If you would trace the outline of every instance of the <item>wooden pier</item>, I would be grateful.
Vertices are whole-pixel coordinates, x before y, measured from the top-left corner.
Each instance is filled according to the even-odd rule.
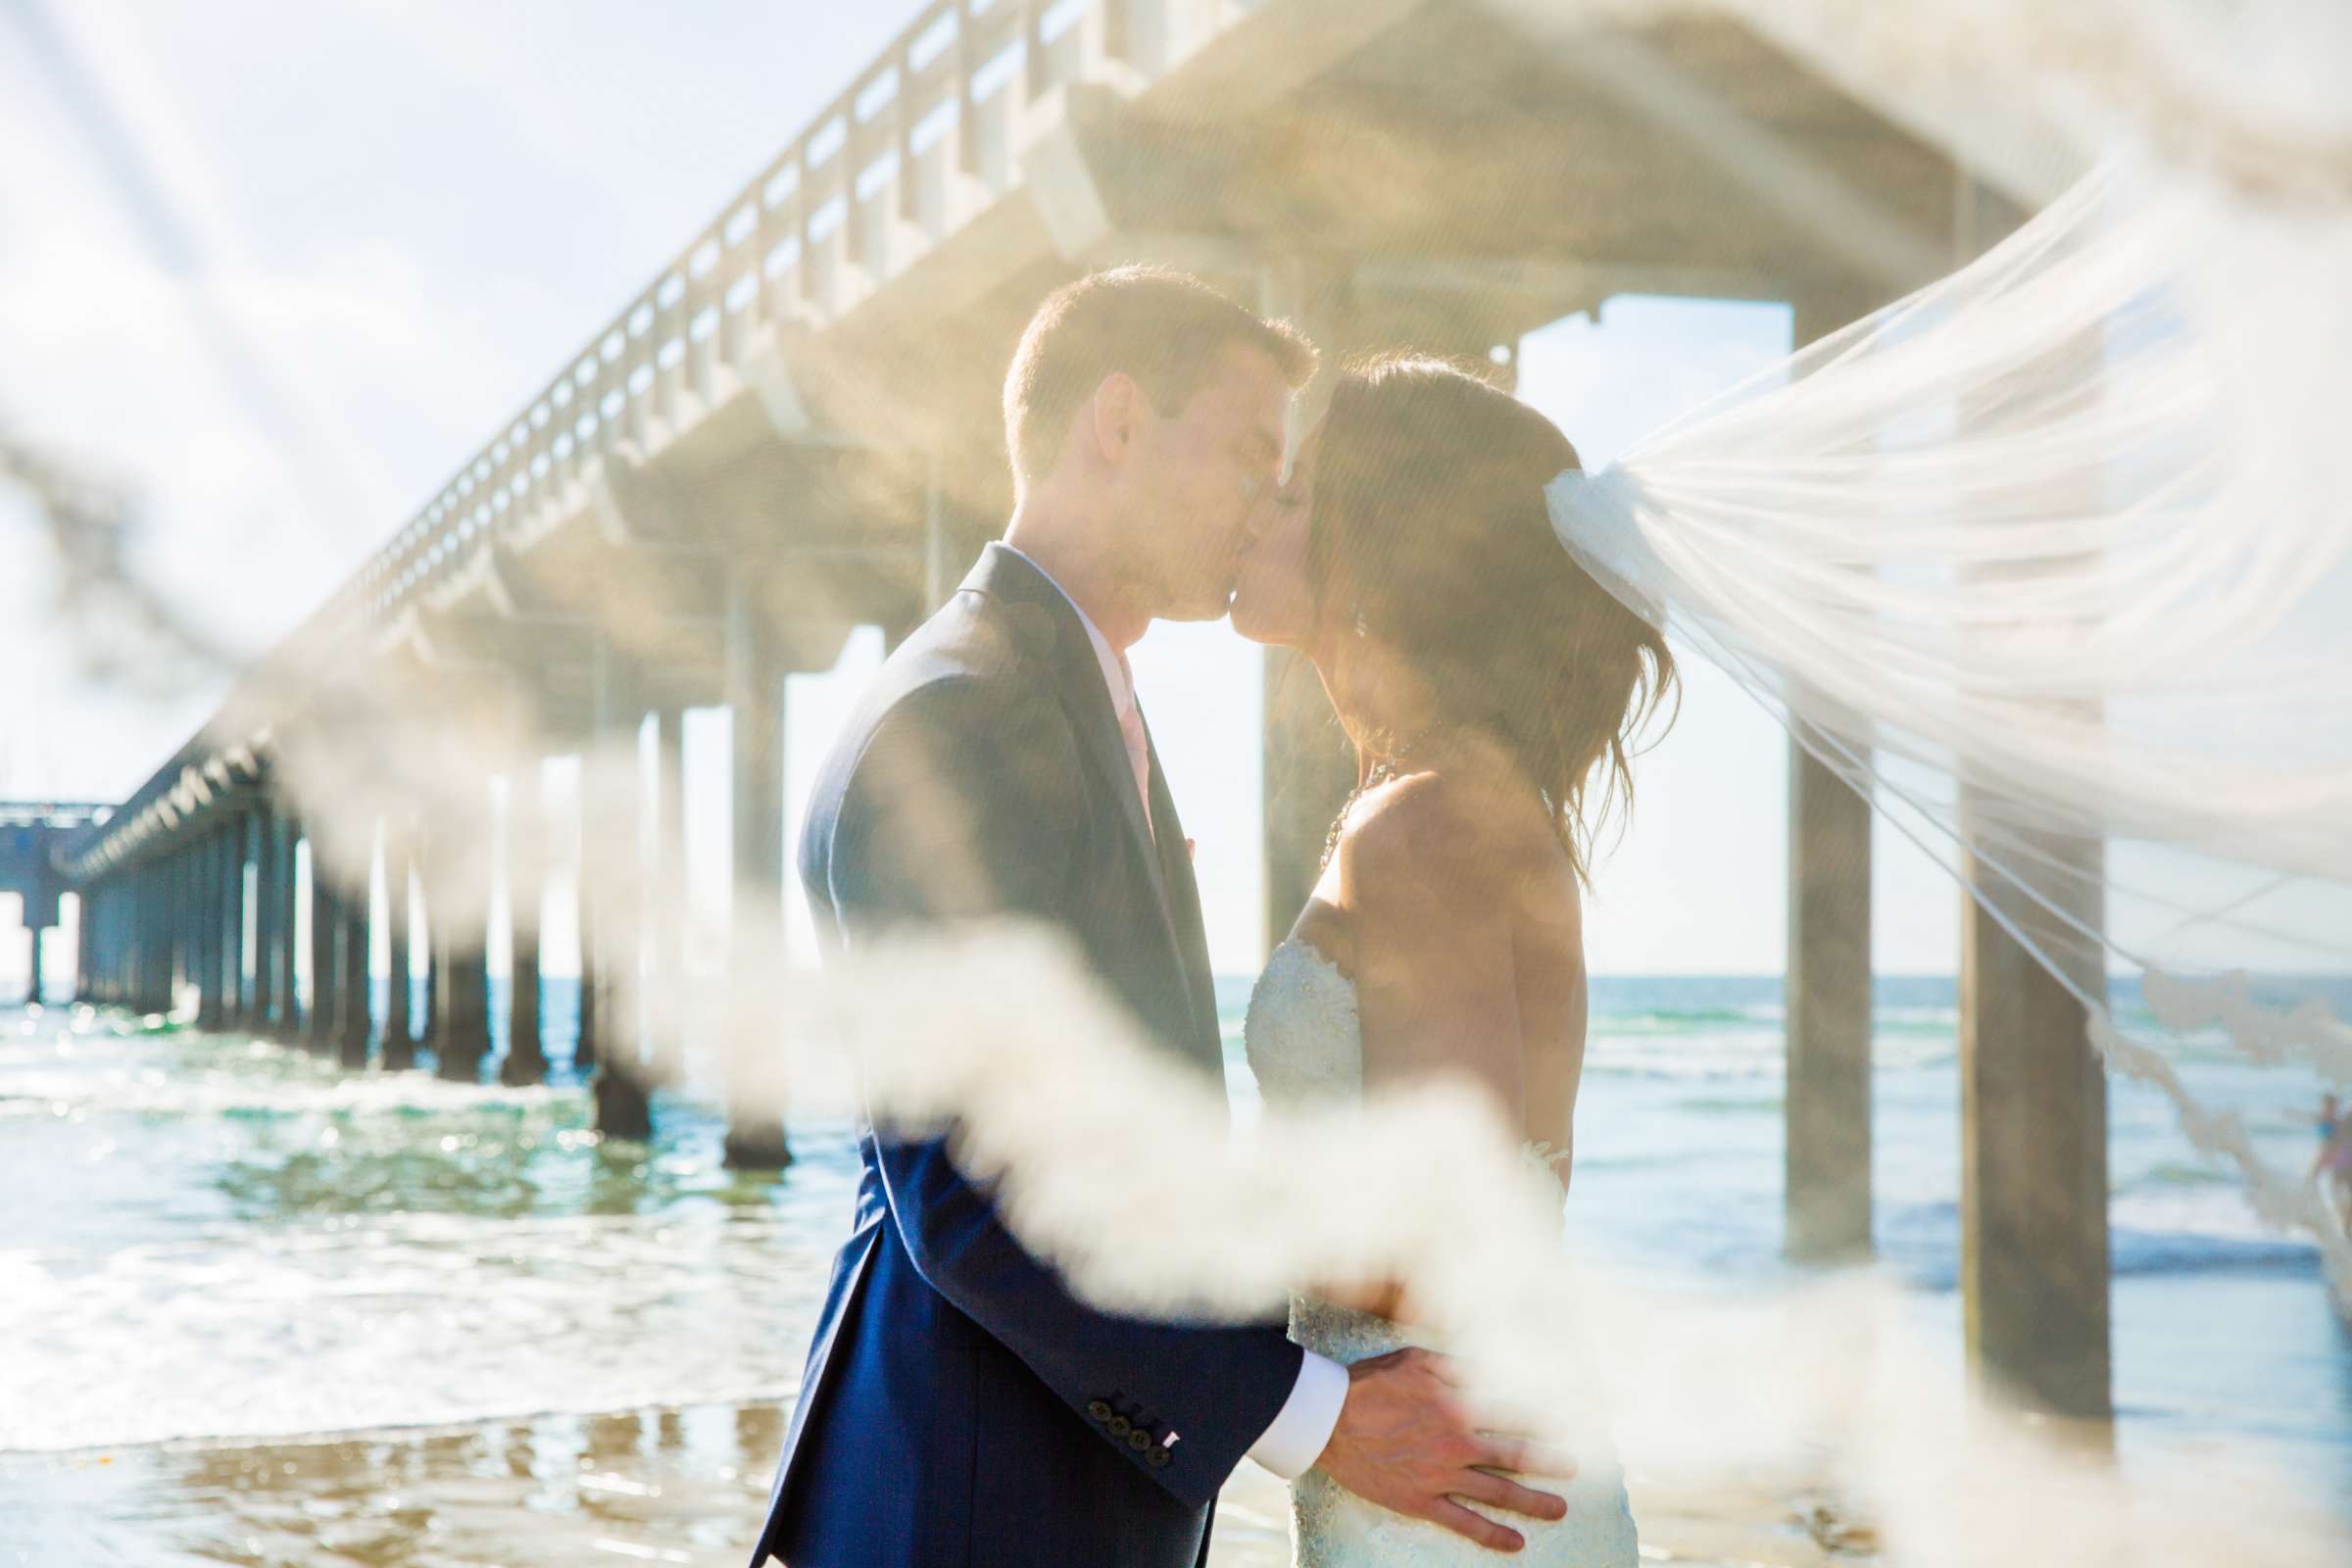
[[[501,1038],[500,1079],[529,1083],[549,1070],[536,920],[550,864],[579,865],[580,999],[576,1047],[608,1136],[644,1137],[651,1090],[673,1081],[687,1041],[662,1000],[680,952],[678,733],[687,709],[726,708],[734,736],[730,819],[738,908],[770,910],[781,886],[785,676],[829,668],[856,625],[900,637],[939,600],[1009,511],[995,411],[1003,366],[1039,296],[1089,268],[1142,259],[1181,266],[1305,328],[1331,357],[1402,344],[1510,368],[1522,334],[1626,292],[1791,301],[1809,338],[1943,271],[1973,230],[1962,194],[1989,183],[2027,206],[2043,193],[1952,160],[1919,102],[1877,101],[1803,41],[1699,12],[1630,26],[1598,7],[1485,7],[1436,0],[1104,0],[1081,5],[937,0],[550,374],[126,803],[68,839],[54,866],[82,899],[81,996],[153,1012],[192,995],[200,1022],[295,1040],[355,1069],[404,1070],[429,1050],[444,1076],[478,1081]],[[2104,1230],[2001,1223],[2003,1177],[2043,1154],[2003,1141],[2022,1111],[2070,1129],[2066,1160],[2088,1160],[2099,1082],[2051,1046],[2071,1024],[2039,1002],[1998,927],[1971,925],[1967,989],[1972,1339],[1989,1385],[2072,1410],[2101,1405],[2105,1365],[2074,1332],[2052,1352],[2031,1331],[2042,1304],[2001,1281],[2065,1278],[2068,1301],[2105,1300]],[[1869,812],[1834,774],[1796,752],[1789,767],[1788,1250],[1809,1263],[1864,1258],[1871,1249]],[[1280,935],[1309,887],[1348,763],[1310,671],[1275,657],[1265,681],[1267,932]],[[492,776],[503,778],[514,982],[502,1019],[488,984]],[[567,844],[541,811],[540,768],[556,757],[579,758],[581,829]],[[729,1117],[728,1158],[772,1167],[790,1152],[746,1092]],[[423,756],[441,734],[499,737],[494,760],[456,779]],[[779,984],[781,963],[737,942],[730,985]],[[662,760],[652,800],[631,766],[649,722]],[[427,1000],[410,1008],[409,963],[429,942]],[[388,1005],[374,1006],[369,952],[389,948]],[[373,772],[335,768],[373,748]]]

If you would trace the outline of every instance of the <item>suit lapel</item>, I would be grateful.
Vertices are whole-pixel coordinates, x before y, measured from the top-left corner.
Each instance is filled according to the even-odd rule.
[[[961,586],[1004,601],[1020,623],[1037,630],[1034,637],[1023,637],[1049,668],[1082,750],[1097,773],[1100,785],[1116,798],[1116,808],[1134,847],[1152,872],[1149,879],[1162,927],[1176,956],[1190,971],[1190,955],[1171,896],[1165,861],[1155,853],[1151,822],[1133,782],[1133,771],[1102,667],[1076,611],[1061,591],[1022,557],[992,542]],[[1153,759],[1154,792],[1164,797]],[[1191,924],[1199,924],[1197,901]]]
[[[1146,722],[1152,819],[1157,825],[1157,861],[1184,967],[1198,1037],[1213,1050],[1218,1070],[1222,1070],[1222,1038],[1217,1016],[1212,970],[1207,948],[1195,869],[1176,808]]]

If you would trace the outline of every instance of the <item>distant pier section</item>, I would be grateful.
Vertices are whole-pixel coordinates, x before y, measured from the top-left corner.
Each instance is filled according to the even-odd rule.
[[[0,894],[15,893],[21,900],[21,925],[29,934],[26,1002],[44,1001],[43,978],[50,965],[51,941],[61,928],[61,912],[72,886],[61,865],[61,850],[82,830],[104,822],[116,808],[112,804],[48,801],[0,802]]]

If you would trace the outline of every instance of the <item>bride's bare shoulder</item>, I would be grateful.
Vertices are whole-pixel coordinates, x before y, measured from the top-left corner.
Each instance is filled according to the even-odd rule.
[[[1550,903],[1557,883],[1554,862],[1565,863],[1557,838],[1533,803],[1523,795],[1473,774],[1429,770],[1403,775],[1364,794],[1344,822],[1336,856],[1348,902],[1439,899],[1446,905],[1465,904],[1505,918],[1525,910],[1531,894]]]

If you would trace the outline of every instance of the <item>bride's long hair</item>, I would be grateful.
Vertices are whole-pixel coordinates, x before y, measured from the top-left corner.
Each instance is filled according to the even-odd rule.
[[[1596,829],[1616,802],[1633,806],[1629,756],[1679,681],[1664,638],[1591,578],[1562,548],[1546,511],[1544,484],[1581,463],[1567,436],[1536,410],[1462,368],[1432,357],[1391,356],[1348,366],[1337,379],[1324,428],[1309,522],[1309,566],[1321,617],[1337,636],[1378,639],[1422,676],[1448,727],[1478,727],[1501,742],[1534,787],[1581,880],[1588,880]],[[1358,734],[1359,749],[1409,757],[1411,737]]]

